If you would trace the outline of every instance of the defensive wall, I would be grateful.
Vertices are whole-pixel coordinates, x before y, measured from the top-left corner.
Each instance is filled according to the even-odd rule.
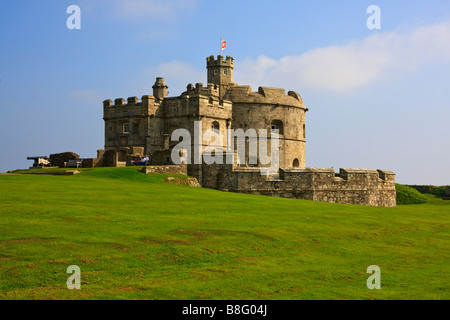
[[[369,169],[355,169],[343,168],[337,173],[331,168],[285,168],[279,169],[279,175],[263,175],[260,168],[240,167],[236,165],[223,164],[223,165],[214,164],[207,166],[202,166],[202,174],[200,178],[202,187],[241,193],[291,198],[337,203],[357,204],[375,206],[396,207],[395,175],[392,171]]]

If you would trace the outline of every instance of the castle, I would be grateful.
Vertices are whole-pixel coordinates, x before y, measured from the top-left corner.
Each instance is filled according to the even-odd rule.
[[[224,160],[209,164],[191,161],[195,153],[188,152],[187,157],[184,149],[179,153],[185,157],[187,175],[196,177],[202,187],[236,192],[332,202],[392,207],[396,205],[395,173],[385,170],[361,169],[340,169],[339,174],[330,168],[305,168],[305,117],[307,110],[300,95],[292,90],[286,94],[284,89],[261,87],[255,93],[250,86],[240,85],[233,82],[234,58],[220,55],[207,57],[207,86],[201,83],[189,84],[181,95],[168,98],[168,87],[163,78],[157,78],[153,87],[153,95],[144,95],[140,100],[136,97],[103,101],[103,117],[105,124],[105,149],[99,151],[98,157],[104,166],[130,166],[138,155],[151,155],[151,165],[173,165],[173,151],[179,142],[171,139],[175,130],[184,129],[193,135],[197,134],[203,137],[208,130],[213,130],[222,141],[189,140],[191,147],[203,154],[211,145],[215,146],[213,154],[220,148],[219,156]],[[257,139],[263,139],[269,150],[277,149],[277,172],[262,174],[263,170],[271,165],[261,161],[250,153],[252,137],[245,137],[245,154],[236,154],[237,138],[229,133],[240,129],[244,132],[254,129],[257,133]]]

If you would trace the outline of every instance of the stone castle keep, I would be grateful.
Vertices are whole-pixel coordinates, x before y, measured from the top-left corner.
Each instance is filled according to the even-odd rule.
[[[103,101],[105,128],[105,149],[98,151],[97,165],[110,166],[131,166],[137,156],[151,155],[151,165],[172,165],[171,151],[180,141],[171,141],[172,132],[177,129],[182,128],[188,130],[194,137],[195,123],[201,122],[201,135],[211,129],[221,133],[223,157],[230,157],[236,160],[230,165],[225,161],[221,164],[188,164],[184,166],[188,175],[196,178],[203,187],[235,192],[341,203],[345,203],[392,207],[396,205],[395,176],[393,172],[385,170],[363,169],[340,169],[339,174],[330,168],[305,168],[305,115],[308,110],[305,106],[300,95],[292,90],[286,94],[284,89],[261,87],[255,93],[250,86],[240,85],[233,82],[234,59],[229,56],[225,58],[221,55],[207,57],[207,86],[201,83],[189,84],[181,95],[168,98],[168,86],[163,78],[157,78],[153,87],[153,95],[144,95],[140,100],[136,97]],[[273,131],[277,129],[279,141],[279,169],[277,173],[268,175],[261,175],[261,169],[267,166],[248,155],[248,140],[246,145],[245,161],[237,161],[236,152],[229,153],[237,143],[228,135],[229,129],[241,129],[245,131],[252,128],[256,130],[267,129],[266,142],[270,151],[274,135]],[[202,153],[209,144],[201,140],[196,146],[192,138],[192,148],[197,147]]]

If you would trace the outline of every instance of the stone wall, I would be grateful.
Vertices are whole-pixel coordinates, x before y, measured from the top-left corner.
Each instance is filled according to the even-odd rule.
[[[187,165],[183,164],[179,165],[168,165],[150,166],[146,166],[142,168],[142,172],[146,174],[152,173],[156,173],[177,174],[181,174],[186,175],[188,174]]]
[[[337,175],[332,168],[326,168],[280,169],[279,174],[274,176],[262,175],[260,168],[241,168],[231,165],[212,165],[210,166],[203,166],[202,171],[201,183],[203,187],[242,193],[301,199],[337,203],[357,204],[375,206],[396,207],[395,174],[390,171],[369,169],[341,169]]]
[[[201,187],[199,183],[196,178],[192,177],[181,178],[169,177],[164,181],[178,185],[182,185],[194,187]]]

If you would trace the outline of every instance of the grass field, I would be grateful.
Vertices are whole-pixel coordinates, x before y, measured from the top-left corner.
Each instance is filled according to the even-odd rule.
[[[144,175],[135,168],[99,168],[71,176],[0,175],[0,299],[449,299],[449,243],[450,202],[428,195],[430,203],[384,208],[337,204],[229,193],[213,190],[174,185],[163,181],[168,175]],[[81,268],[81,290],[68,290],[66,268],[75,264]],[[381,270],[381,290],[368,290],[366,268],[377,264]]]

